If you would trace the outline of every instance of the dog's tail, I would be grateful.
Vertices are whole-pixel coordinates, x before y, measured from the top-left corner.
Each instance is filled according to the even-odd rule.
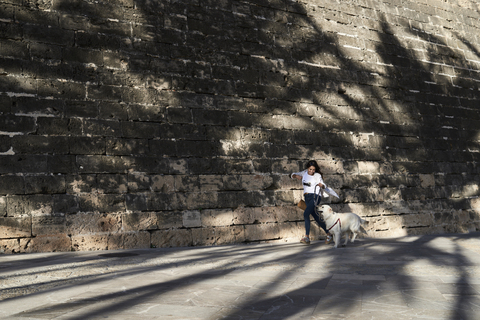
[[[361,218],[360,217],[361,223],[359,230],[363,235],[367,235],[368,234],[364,227],[365,225],[366,227],[369,223],[370,222],[365,220]]]

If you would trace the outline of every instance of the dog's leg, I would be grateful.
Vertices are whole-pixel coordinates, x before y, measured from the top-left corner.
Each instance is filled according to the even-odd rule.
[[[338,232],[334,234],[334,241],[335,243],[334,248],[337,248],[339,243],[340,243],[341,238],[341,234],[342,233]]]
[[[351,240],[352,243],[355,241],[357,234],[356,232],[352,232],[353,234],[353,236]]]
[[[350,232],[348,231],[346,232],[345,233],[345,241],[343,245],[343,247],[345,247],[349,239],[349,236]]]

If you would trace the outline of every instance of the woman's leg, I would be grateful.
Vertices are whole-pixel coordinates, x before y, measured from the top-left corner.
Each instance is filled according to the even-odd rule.
[[[311,224],[310,219],[310,215],[314,213],[314,208],[315,204],[314,203],[314,199],[313,194],[307,194],[303,197],[305,197],[305,202],[307,206],[307,207],[304,212],[305,228],[305,234],[308,238],[310,231],[310,226]]]
[[[321,220],[319,215],[315,209],[315,208],[321,201],[321,197],[322,196],[318,195],[315,202],[314,209],[312,215],[317,223],[325,232],[326,233],[328,233],[325,222],[322,220]]]
[[[304,212],[305,228],[305,234],[308,238],[309,235],[310,229],[310,214],[307,207]]]

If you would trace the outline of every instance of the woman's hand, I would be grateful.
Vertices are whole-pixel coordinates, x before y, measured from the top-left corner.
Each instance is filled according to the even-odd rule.
[[[294,179],[300,180],[303,178],[301,176],[294,174],[293,173],[291,177]]]
[[[325,185],[321,183],[319,183],[316,185],[323,189],[325,189]]]

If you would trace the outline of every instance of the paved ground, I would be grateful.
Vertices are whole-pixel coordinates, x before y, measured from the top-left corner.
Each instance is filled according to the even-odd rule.
[[[0,255],[0,319],[245,319],[379,319],[383,320],[424,319],[480,319],[480,232],[460,235],[424,236],[390,239],[361,239],[345,248],[336,249],[319,241],[308,246],[299,244],[260,244],[194,248],[184,248],[8,255]]]

